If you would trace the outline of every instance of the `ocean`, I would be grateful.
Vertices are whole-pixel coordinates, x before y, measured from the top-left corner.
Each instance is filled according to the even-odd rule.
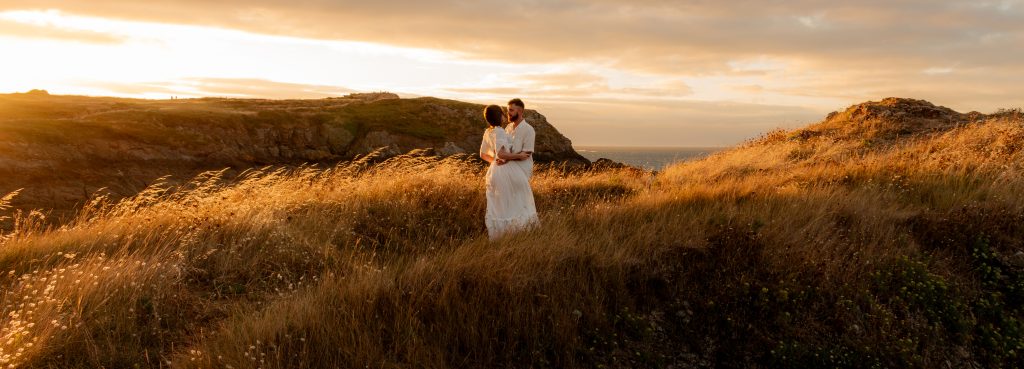
[[[652,170],[662,170],[670,164],[680,161],[690,160],[704,157],[721,150],[725,147],[620,147],[598,146],[579,146],[575,148],[577,152],[589,160],[594,161],[600,158],[606,158],[618,162]]]

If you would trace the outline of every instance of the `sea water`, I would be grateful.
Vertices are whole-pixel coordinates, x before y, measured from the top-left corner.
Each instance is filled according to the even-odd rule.
[[[600,158],[606,158],[618,162],[651,170],[662,170],[667,166],[676,162],[697,159],[725,149],[721,147],[620,147],[598,146],[579,146],[575,148],[577,152],[589,160],[594,161]]]

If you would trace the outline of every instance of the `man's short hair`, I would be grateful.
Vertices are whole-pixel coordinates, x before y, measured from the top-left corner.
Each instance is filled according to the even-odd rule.
[[[525,106],[522,100],[518,98],[512,98],[508,103],[508,105],[515,105],[523,109],[525,109]]]

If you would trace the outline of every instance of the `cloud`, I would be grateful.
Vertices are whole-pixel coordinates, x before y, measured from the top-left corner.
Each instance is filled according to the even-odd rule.
[[[571,90],[576,89],[594,91],[606,91],[610,90],[607,78],[596,74],[586,73],[551,73],[547,74],[530,74],[519,76],[518,82],[526,84],[529,88],[533,88],[563,90]]]
[[[768,3],[750,0],[724,2],[643,0],[631,1],[595,0],[525,1],[423,1],[249,0],[151,2],[116,0],[73,1],[69,0],[0,0],[0,9],[61,9],[68,12],[137,20],[208,25],[260,33],[327,39],[359,40],[448,51],[470,58],[516,63],[587,63],[640,73],[660,74],[672,78],[715,75],[766,75],[769,69],[786,69],[799,75],[850,76],[854,88],[865,88],[856,81],[877,80],[892,87],[913,84],[921,71],[940,65],[956,64],[960,68],[979,68],[1015,64],[1024,59],[1024,7],[1017,1],[993,1],[975,2],[920,0],[899,1],[869,0],[859,2],[800,0]]]
[[[799,0],[767,3],[749,0],[722,2],[618,1],[569,0],[504,2],[495,0],[430,2],[385,0],[364,1],[293,0],[287,1],[255,0],[148,2],[112,0],[96,0],[86,3],[68,0],[43,0],[21,1],[1,0],[0,8],[57,8],[76,13],[167,22],[205,24],[265,33],[334,39],[361,40],[456,51],[475,57],[509,61],[548,62],[557,60],[595,58],[610,59],[625,67],[694,73],[726,69],[726,61],[760,55],[822,59],[861,58],[872,54],[897,56],[905,60],[928,59],[954,50],[942,50],[935,45],[953,45],[962,52],[979,49],[971,43],[986,33],[1021,33],[1020,9],[1000,1],[987,6],[963,6],[961,1],[896,1],[872,0],[857,2]]]
[[[757,129],[793,117],[810,117],[851,104],[891,96],[922,98],[960,110],[989,110],[1020,105],[1024,91],[1024,5],[1020,1],[890,0],[838,1],[806,0],[774,1],[567,0],[502,2],[494,0],[460,1],[241,0],[152,2],[117,0],[0,0],[0,11],[14,9],[59,9],[65,12],[131,20],[212,26],[264,34],[316,39],[365,41],[449,52],[464,60],[519,66],[570,65],[576,69],[541,68],[526,72],[500,72],[496,79],[429,85],[434,91],[416,90],[422,94],[449,93],[458,97],[494,97],[521,96],[553,104],[569,127],[594,126],[606,122],[625,125],[656,122],[674,127],[688,121],[706,125],[711,132],[727,126],[707,139],[731,140],[757,131],[731,132],[727,129]],[[208,92],[245,96],[330,93],[330,87],[250,87],[224,82],[193,83],[184,86]],[[626,100],[625,114],[615,114],[606,100]],[[717,105],[688,100],[763,102],[750,105]],[[623,127],[607,125],[605,130],[624,135]],[[656,128],[642,133],[659,140]],[[684,130],[673,133],[692,136],[703,134]],[[591,131],[582,129],[573,133],[589,137]],[[623,73],[636,78],[623,83]],[[765,113],[762,119],[747,115]]]
[[[952,73],[955,69],[952,67],[929,67],[921,72],[928,75],[934,75],[947,74]]]
[[[137,83],[117,83],[100,81],[84,84],[87,86],[101,88],[118,95],[144,95],[165,94],[169,97],[174,96],[186,97],[201,96],[215,96],[245,98],[311,99],[345,95],[356,91],[350,89],[334,86],[301,84],[280,82],[261,79],[237,78],[185,78],[179,80]]]
[[[4,36],[35,39],[47,39],[80,42],[98,44],[115,44],[124,42],[125,38],[110,34],[88,31],[60,29],[41,24],[31,24],[13,21],[4,19],[0,19],[0,36]]]
[[[458,93],[515,96],[552,99],[578,97],[631,99],[683,97],[692,93],[692,89],[682,80],[670,78],[639,86],[635,84],[613,87],[608,77],[595,73],[580,71],[566,72],[511,74],[502,76],[489,83],[472,87],[451,87],[446,90]]]
[[[194,85],[198,91],[205,95],[219,95],[243,97],[282,98],[321,98],[344,95],[355,91],[350,89],[334,86],[302,84],[279,82],[257,79],[201,78],[191,78],[186,80]]]
[[[764,92],[765,88],[763,86],[754,84],[749,84],[745,85],[730,86],[730,88],[736,91],[747,93],[756,94]]]
[[[643,98],[681,98],[693,94],[693,89],[684,80],[673,78],[663,79],[651,84],[639,87],[623,87],[613,91],[625,97],[631,96]]]

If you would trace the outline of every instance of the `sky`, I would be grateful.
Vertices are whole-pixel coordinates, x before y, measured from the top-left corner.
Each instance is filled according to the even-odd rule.
[[[392,91],[404,97],[430,96],[501,105],[516,96],[541,113],[577,146],[729,146],[774,128],[793,128],[819,121],[828,113],[858,103],[894,96],[923,99],[964,112],[1024,107],[1024,0],[978,1],[912,0],[827,1],[593,0],[451,1],[237,0],[125,1],[120,0],[0,0],[0,93],[45,89],[51,93],[154,98],[218,96],[256,98],[320,98],[357,92]]]

